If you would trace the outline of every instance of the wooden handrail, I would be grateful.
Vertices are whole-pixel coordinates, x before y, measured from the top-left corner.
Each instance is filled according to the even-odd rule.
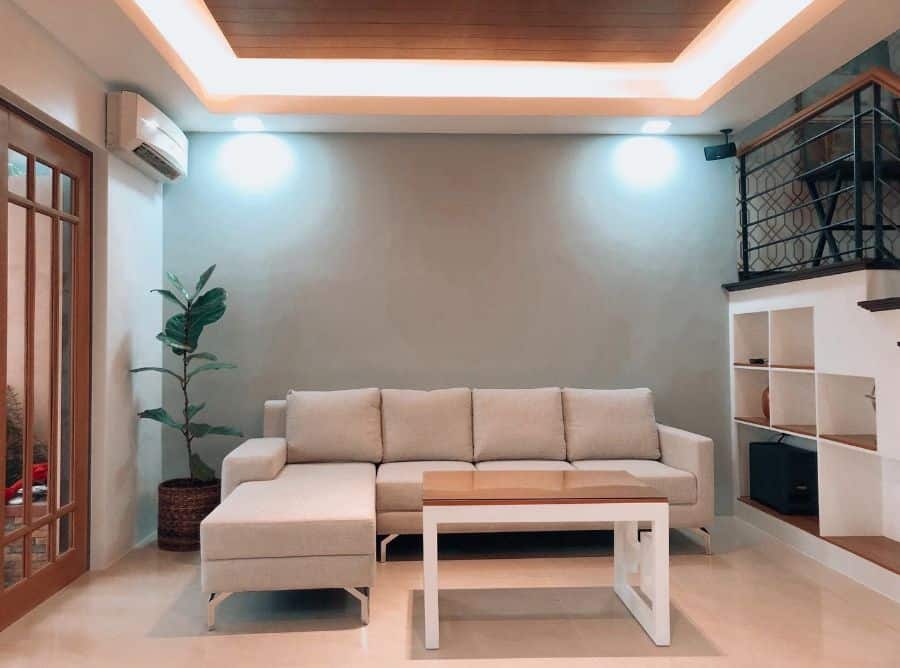
[[[745,145],[741,146],[737,153],[739,157],[745,155],[815,117],[827,109],[849,98],[856,92],[872,84],[878,84],[890,90],[896,95],[900,95],[900,76],[886,68],[878,67],[869,70],[816,103],[801,110],[752,141]]]

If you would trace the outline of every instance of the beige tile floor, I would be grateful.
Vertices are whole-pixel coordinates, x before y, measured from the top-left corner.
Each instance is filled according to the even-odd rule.
[[[656,648],[611,592],[610,542],[607,534],[554,534],[543,536],[448,537],[441,545],[442,648],[434,653],[423,650],[420,547],[412,538],[399,539],[391,546],[394,560],[378,567],[370,626],[360,627],[356,602],[341,591],[238,594],[221,605],[217,632],[205,631],[205,601],[198,588],[198,556],[161,553],[153,547],[138,549],[107,571],[88,574],[0,634],[0,667],[152,666],[156,667],[307,666],[566,666],[696,666],[711,667],[900,666],[900,606],[747,527],[738,520],[724,519],[715,527],[715,556],[707,557],[692,543],[673,532],[671,581],[673,626],[671,648]]]

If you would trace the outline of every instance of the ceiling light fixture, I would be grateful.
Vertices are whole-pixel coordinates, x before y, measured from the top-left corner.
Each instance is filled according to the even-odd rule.
[[[257,116],[242,116],[234,119],[233,124],[234,129],[241,132],[259,132],[264,130],[264,124]]]
[[[641,128],[641,132],[645,134],[660,134],[666,132],[671,126],[671,121],[660,119],[650,120],[644,122]]]

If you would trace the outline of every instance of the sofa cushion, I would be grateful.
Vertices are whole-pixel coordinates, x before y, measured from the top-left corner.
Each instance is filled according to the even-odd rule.
[[[566,388],[562,391],[567,449],[567,458],[571,461],[589,459],[660,459],[659,441],[654,411],[652,392],[647,388],[619,390],[598,390]]]
[[[649,485],[668,498],[670,504],[694,504],[697,500],[697,480],[692,473],[671,467],[657,461],[645,460],[605,460],[589,460],[572,462],[575,468],[581,470],[624,470]]]
[[[417,461],[415,462],[389,462],[379,466],[376,479],[376,505],[378,512],[393,511],[422,511],[422,474],[426,471],[456,470],[471,471],[475,469],[471,463],[456,461]]]
[[[476,461],[511,459],[531,459],[566,460],[566,451],[560,388],[542,388],[538,389],[473,389],[473,415],[474,457]]]
[[[335,555],[374,554],[375,532],[375,466],[367,463],[288,464],[273,480],[246,482],[238,486],[201,524],[201,552],[203,560]]]
[[[380,394],[379,389],[356,389],[339,391],[291,391],[287,396],[286,426],[287,454],[287,463],[320,462],[380,462],[382,457]]]
[[[574,467],[568,461],[548,460],[496,460],[490,461],[479,462],[475,465],[477,470],[494,471],[502,470],[517,471],[542,470],[574,470]]]
[[[383,462],[434,460],[455,460],[471,462],[473,456],[471,402],[471,391],[467,388],[457,388],[428,391],[382,389]]]

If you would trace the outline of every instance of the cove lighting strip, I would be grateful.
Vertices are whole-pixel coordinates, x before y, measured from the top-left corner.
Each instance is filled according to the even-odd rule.
[[[118,0],[136,5],[193,75],[208,96],[216,98],[250,96],[446,98],[650,98],[697,99],[815,0],[732,0],[671,64],[616,64],[489,61],[272,59],[237,58],[203,0]]]

